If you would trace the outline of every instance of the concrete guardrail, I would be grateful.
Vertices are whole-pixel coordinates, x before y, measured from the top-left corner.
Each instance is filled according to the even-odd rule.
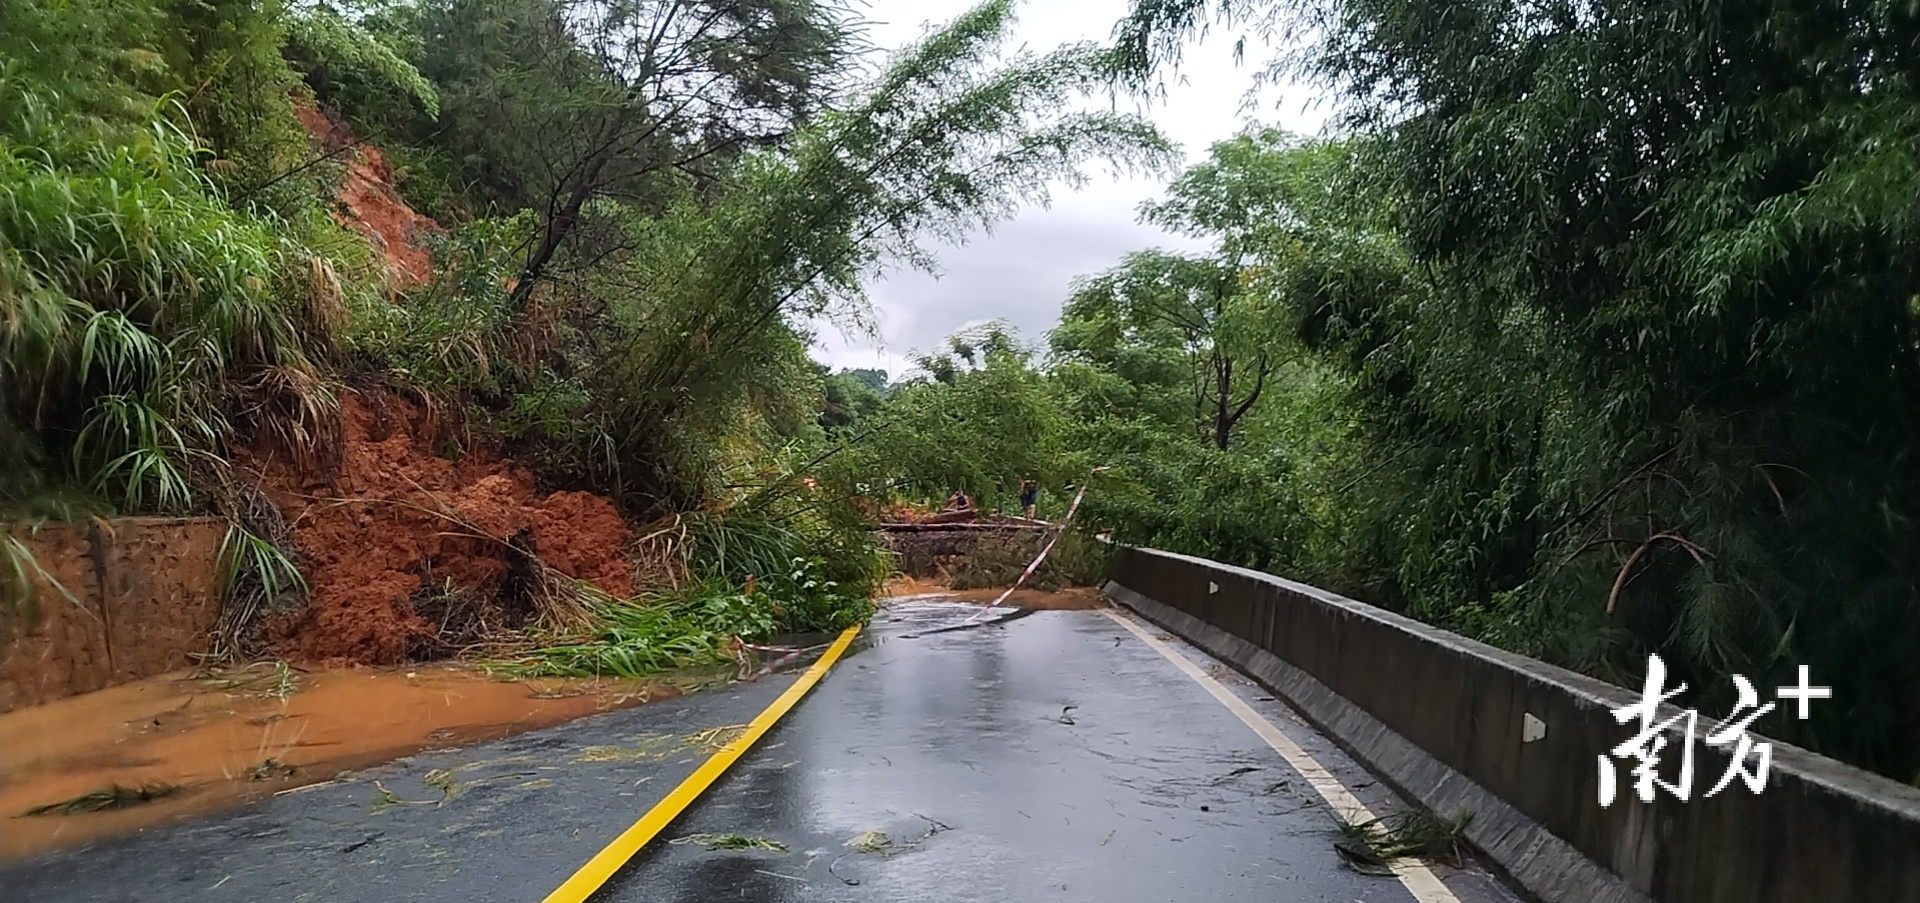
[[[1111,597],[1232,664],[1276,692],[1419,804],[1443,816],[1472,811],[1467,837],[1522,886],[1547,903],[1653,901],[1664,903],[1920,902],[1920,791],[1775,740],[1765,790],[1753,794],[1738,777],[1717,796],[1702,798],[1728,767],[1727,753],[1702,741],[1719,724],[1703,714],[1696,732],[1693,792],[1685,802],[1663,793],[1647,804],[1634,793],[1630,762],[1618,762],[1619,792],[1609,808],[1599,805],[1600,759],[1634,734],[1612,712],[1638,701],[1637,693],[1434,628],[1372,606],[1271,575],[1156,550],[1122,548],[1115,557],[1107,589]],[[1670,774],[1681,744],[1677,735],[1662,754]],[[1661,721],[1681,711],[1665,705]]]

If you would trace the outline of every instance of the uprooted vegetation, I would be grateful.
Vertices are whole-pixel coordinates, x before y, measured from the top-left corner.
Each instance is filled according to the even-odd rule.
[[[1432,859],[1460,867],[1470,846],[1464,834],[1472,819],[1472,812],[1463,812],[1451,818],[1444,818],[1423,810],[1408,809],[1378,818],[1363,820],[1341,820],[1337,829],[1336,850],[1349,867],[1361,873],[1382,877],[1393,876],[1393,864],[1402,859]]]
[[[958,590],[1008,586],[1015,582],[1035,557],[1055,535],[1049,531],[1015,536],[983,538],[963,555],[957,556],[946,565],[949,587]],[[1098,585],[1105,572],[1110,549],[1083,531],[1069,528],[1059,533],[1046,557],[1023,584],[1030,588],[1049,592],[1067,587]]]
[[[668,840],[668,844],[679,845],[697,844],[710,851],[726,850],[731,851],[758,850],[785,854],[789,848],[783,843],[768,838],[732,833],[698,833]]]
[[[165,783],[152,782],[133,787],[116,784],[62,801],[33,807],[19,814],[24,817],[51,815],[69,815],[129,808],[173,796],[182,790],[179,786]]]
[[[216,653],[384,664],[482,651],[518,674],[634,674],[725,657],[728,639],[830,629],[861,620],[888,563],[870,534],[872,508],[889,488],[808,473],[844,444],[825,431],[823,374],[807,357],[807,323],[822,315],[861,319],[861,277],[889,258],[921,259],[913,242],[1001,217],[1089,159],[1157,167],[1168,146],[1137,118],[1076,111],[1070,99],[1097,84],[1104,59],[1091,48],[1009,53],[1010,5],[990,1],[896,57],[878,78],[863,79],[856,20],[836,5],[711,0],[302,3],[287,8],[214,0],[206,15],[150,0],[28,1],[10,6],[0,54],[0,512],[17,519],[212,512],[232,522],[221,571],[228,599]],[[33,573],[22,547],[6,546],[9,607]],[[471,54],[470,46],[504,30],[518,36],[510,53]]]
[[[603,676],[636,677],[665,670],[728,661],[730,638],[761,639],[780,634],[829,630],[864,621],[873,609],[867,596],[843,591],[834,583],[819,577],[823,567],[818,560],[794,560],[788,573],[776,574],[747,591],[735,591],[714,580],[650,594],[638,603],[588,591],[581,594],[582,615],[572,623],[532,628],[516,643],[503,644],[491,650],[489,668],[500,673],[524,676]]]

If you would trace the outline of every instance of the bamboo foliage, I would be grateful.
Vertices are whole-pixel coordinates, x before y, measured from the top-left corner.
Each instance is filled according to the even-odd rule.
[[[1914,651],[1920,648],[1920,489],[1913,463],[1920,439],[1920,89],[1914,79],[1920,10],[1906,2],[1779,2],[1759,6],[1632,2],[1422,3],[1405,0],[1137,0],[1119,32],[1123,77],[1144,87],[1173,71],[1187,37],[1212,27],[1248,32],[1303,26],[1315,34],[1275,69],[1319,80],[1334,94],[1351,164],[1338,192],[1293,195],[1246,235],[1274,267],[1275,287],[1298,316],[1298,339],[1351,382],[1361,450],[1378,461],[1347,487],[1364,513],[1334,545],[1365,561],[1372,593],[1427,620],[1633,686],[1649,653],[1660,653],[1713,711],[1732,705],[1730,672],[1766,686],[1808,664],[1852,702],[1802,720],[1773,717],[1763,731],[1911,780],[1920,770]]]
[[[10,92],[26,109],[0,153],[0,234],[6,241],[0,272],[7,289],[0,297],[0,367],[5,367],[4,423],[23,446],[8,458],[7,503],[30,503],[35,472],[87,489],[126,510],[184,510],[192,505],[188,456],[217,449],[231,431],[219,394],[233,376],[267,367],[309,369],[295,325],[273,292],[277,273],[296,252],[263,224],[227,207],[194,164],[195,145],[189,136],[158,119],[121,146],[70,146],[35,95]]]

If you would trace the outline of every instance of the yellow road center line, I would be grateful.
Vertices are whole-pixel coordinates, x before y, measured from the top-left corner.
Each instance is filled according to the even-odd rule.
[[[1109,609],[1101,609],[1102,613],[1117,622],[1158,652],[1205,689],[1258,735],[1304,777],[1328,806],[1350,821],[1369,821],[1376,818],[1373,812],[1323,766],[1302,748],[1230,690],[1196,666],[1192,661],[1146,631],[1132,620]],[[1422,863],[1414,860],[1399,860],[1388,867],[1419,903],[1460,903],[1452,891]]]
[[[544,903],[581,903],[601,887],[646,844],[687,808],[813,687],[848,647],[860,630],[859,624],[846,629],[821,657],[788,689],[753,720],[742,734],[713,755],[635,823],[605,847],[544,899]]]

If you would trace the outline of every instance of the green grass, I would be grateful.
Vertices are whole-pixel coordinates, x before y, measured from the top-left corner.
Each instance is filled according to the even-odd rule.
[[[866,619],[873,609],[868,599],[840,592],[835,584],[818,576],[819,563],[801,560],[789,563],[792,570],[758,582],[750,593],[711,578],[673,591],[620,600],[578,583],[587,616],[585,626],[567,629],[535,628],[526,633],[527,646],[482,664],[485,669],[508,676],[612,677],[637,678],[668,671],[731,661],[730,641],[735,635],[751,642],[787,632],[837,630]]]
[[[771,611],[748,596],[727,590],[716,582],[704,582],[675,591],[628,599],[617,599],[583,586],[589,623],[583,630],[530,630],[528,637],[535,645],[519,653],[485,663],[489,670],[513,676],[613,677],[634,678],[682,668],[728,662],[727,642],[735,635],[751,638],[770,635],[775,627]]]
[[[65,126],[44,97],[18,90],[6,96],[18,107],[0,144],[0,323],[0,430],[14,434],[0,463],[0,506],[29,507],[36,495],[74,487],[124,511],[187,511],[194,505],[196,477],[223,464],[216,455],[236,430],[224,411],[304,410],[313,406],[261,397],[233,404],[246,377],[268,368],[311,374],[304,311],[315,300],[301,263],[311,256],[267,221],[232,209],[196,162],[197,143],[156,108],[149,126],[104,143]],[[239,424],[271,431],[268,415]]]
[[[305,595],[309,589],[291,554],[236,522],[230,522],[217,555],[216,583],[222,599],[222,612],[211,657],[216,660],[229,660],[244,654],[263,616],[287,594]]]

